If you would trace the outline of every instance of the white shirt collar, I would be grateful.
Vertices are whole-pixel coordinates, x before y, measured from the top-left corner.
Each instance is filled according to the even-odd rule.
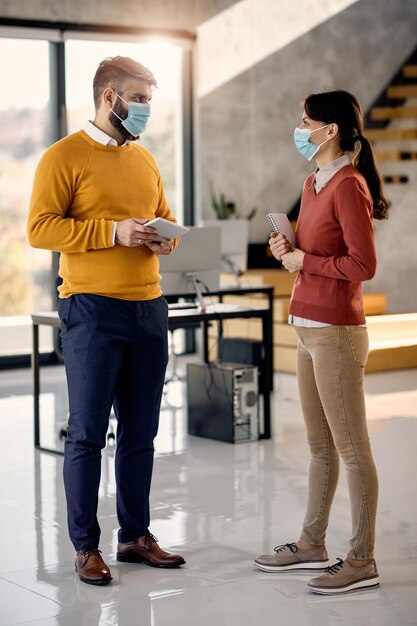
[[[316,170],[314,180],[315,190],[317,194],[329,181],[338,171],[347,165],[351,165],[351,160],[349,154],[345,154],[330,163],[320,169]]]
[[[117,141],[112,137],[97,127],[89,120],[84,127],[84,130],[90,138],[99,143],[103,145],[114,146],[118,147]],[[127,139],[122,146],[128,145],[130,143]]]

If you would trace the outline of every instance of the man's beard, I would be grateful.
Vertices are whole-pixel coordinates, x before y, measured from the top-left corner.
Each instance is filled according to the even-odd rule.
[[[117,100],[112,110],[109,114],[109,120],[112,125],[126,140],[131,141],[135,141],[139,138],[134,136],[122,125],[122,121],[116,116],[119,116],[123,121],[127,116],[123,103],[119,100]]]

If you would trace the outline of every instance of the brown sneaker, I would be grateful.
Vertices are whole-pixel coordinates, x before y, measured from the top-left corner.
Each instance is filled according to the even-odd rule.
[[[96,585],[104,585],[109,583],[112,579],[110,571],[108,567],[103,560],[101,556],[101,552],[97,549],[86,546],[84,549],[77,551],[75,562],[75,571],[78,573],[80,580],[86,583]]]
[[[151,533],[138,538],[136,541],[125,543],[119,543],[117,550],[117,560],[121,562],[138,563],[144,563],[153,567],[170,568],[175,568],[185,564],[184,558],[179,555],[174,555],[164,551],[157,545],[157,540]]]
[[[324,595],[340,595],[379,587],[379,578],[375,560],[373,560],[368,564],[362,567],[352,567],[347,561],[343,561],[339,558],[337,563],[327,569],[324,574],[311,580],[307,583],[307,587],[313,592]]]
[[[264,571],[269,572],[285,572],[294,571],[307,573],[311,573],[312,571],[323,572],[329,563],[327,552],[325,546],[316,546],[306,550],[302,550],[297,547],[295,543],[289,543],[278,546],[274,548],[275,554],[271,555],[261,555],[256,558],[254,562],[255,566]]]

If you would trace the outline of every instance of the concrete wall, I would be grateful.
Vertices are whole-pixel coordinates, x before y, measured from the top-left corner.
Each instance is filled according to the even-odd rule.
[[[416,247],[417,225],[417,176],[415,172],[409,184],[404,187],[392,205],[389,220],[376,224],[378,259],[378,270],[374,279],[366,284],[366,291],[373,292],[383,292],[387,294],[389,312],[417,312],[417,258]]]

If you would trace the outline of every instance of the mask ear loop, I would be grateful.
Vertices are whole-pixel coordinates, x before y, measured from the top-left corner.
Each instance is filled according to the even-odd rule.
[[[329,126],[331,126],[331,123],[327,124],[323,126],[316,129],[311,130],[312,129],[307,129],[305,130],[310,130],[310,135],[311,134],[318,131],[323,129]]]
[[[113,109],[113,107],[111,110],[116,117],[122,122],[124,121]]]
[[[129,103],[122,98],[118,93],[118,92],[115,91],[116,95],[126,104],[129,105]]]
[[[329,141],[332,139],[330,137],[323,142],[319,144],[315,144],[317,147],[315,151],[308,160],[311,161],[319,151],[323,145],[324,145]],[[310,132],[315,132],[332,125],[330,123],[326,125],[317,129],[315,129]],[[312,185],[314,184],[315,178],[314,176],[312,184],[307,188],[311,190]],[[312,143],[314,142],[309,142]]]
[[[328,138],[323,142],[319,144],[315,144],[317,145],[317,149],[310,158],[309,160],[311,161],[317,153],[318,153],[322,146],[332,139],[333,138]],[[317,129],[315,129],[311,132],[315,132],[322,129],[332,125],[333,124],[329,123]]]
[[[115,112],[113,108],[111,108],[111,110],[116,117],[122,122],[125,120],[122,118],[116,113]],[[119,97],[125,104],[129,105],[129,103],[122,98],[115,90],[114,92],[118,98]]]

